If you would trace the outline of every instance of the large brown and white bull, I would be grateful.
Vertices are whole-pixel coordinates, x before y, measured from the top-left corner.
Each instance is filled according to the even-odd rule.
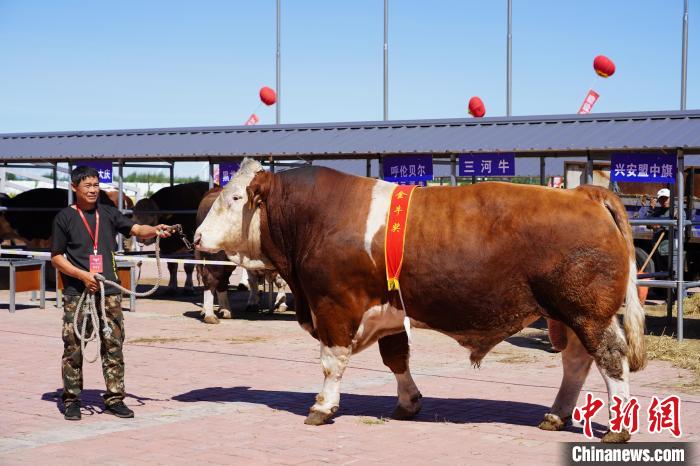
[[[570,417],[593,361],[606,381],[609,397],[629,398],[629,372],[641,369],[645,364],[644,313],[636,294],[636,267],[631,232],[622,203],[608,190],[589,186],[568,190],[500,183],[484,183],[461,187],[434,187],[417,189],[411,202],[400,283],[406,310],[404,314],[396,291],[387,291],[384,252],[385,225],[394,184],[350,175],[321,167],[307,167],[271,175],[258,162],[247,159],[216,201],[194,238],[198,248],[208,252],[224,250],[230,259],[250,269],[275,267],[287,282],[295,296],[298,323],[320,341],[324,384],[305,422],[321,425],[338,410],[340,381],[351,356],[377,341],[383,361],[397,377],[398,401],[393,417],[408,419],[421,409],[421,395],[409,371],[409,344],[403,321],[406,314],[413,322],[451,336],[471,352],[470,360],[476,365],[497,344],[544,315],[549,320],[553,339],[562,351],[564,373],[559,393],[539,428],[561,430]],[[627,441],[630,433],[605,433],[604,441]],[[619,326],[616,314],[626,300],[623,332]]]

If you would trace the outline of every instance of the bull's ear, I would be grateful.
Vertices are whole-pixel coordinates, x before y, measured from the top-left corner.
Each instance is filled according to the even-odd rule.
[[[273,175],[270,172],[262,171],[257,173],[246,189],[248,198],[248,207],[252,210],[256,208],[267,200],[267,196],[268,196]]]

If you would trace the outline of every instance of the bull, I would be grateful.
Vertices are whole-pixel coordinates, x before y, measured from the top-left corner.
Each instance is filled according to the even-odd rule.
[[[629,400],[629,373],[645,366],[644,311],[637,298],[635,253],[624,207],[616,196],[604,188],[585,186],[570,190],[492,182],[467,186],[418,188],[413,194],[405,237],[405,249],[400,282],[405,310],[396,291],[388,291],[383,247],[387,217],[395,185],[383,181],[349,175],[323,167],[307,167],[275,174],[264,171],[259,162],[247,159],[217,199],[195,235],[195,244],[201,251],[224,251],[229,259],[250,269],[275,267],[294,292],[298,323],[320,342],[320,362],[326,379],[304,423],[320,426],[333,416],[339,406],[339,385],[351,356],[377,341],[384,364],[396,375],[399,397],[393,416],[400,419],[412,418],[421,408],[421,394],[409,370],[409,343],[403,317],[415,324],[442,332],[470,350],[470,361],[477,366],[494,346],[543,316],[549,320],[556,345],[561,351],[564,375],[555,401],[539,427],[546,430],[561,430],[570,417],[593,361],[606,381],[609,399]],[[630,433],[606,431],[603,442],[626,442]],[[615,315],[624,304],[624,333]]]

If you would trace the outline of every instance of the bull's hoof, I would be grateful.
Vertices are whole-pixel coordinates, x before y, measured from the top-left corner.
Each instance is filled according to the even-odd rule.
[[[631,435],[627,429],[625,429],[620,432],[613,432],[609,430],[605,433],[601,439],[602,443],[626,443],[631,439]]]
[[[204,318],[204,322],[208,324],[219,324],[219,319],[214,315],[206,315]]]
[[[330,419],[333,413],[325,413],[318,411],[311,410],[304,422],[307,425],[313,425],[317,426],[325,424],[328,419]]]
[[[231,319],[232,317],[231,311],[227,309],[224,309],[220,311],[221,313],[221,317],[224,319]]]
[[[183,295],[189,296],[193,296],[196,293],[194,288],[192,287],[185,287],[183,290]]]
[[[558,416],[554,414],[548,413],[544,415],[544,420],[537,427],[542,430],[553,431],[559,431],[564,429],[566,425],[567,420],[571,418],[567,417],[562,419]]]
[[[274,309],[273,308],[273,313],[274,311],[281,312],[285,312],[288,310],[288,306],[285,304],[283,303]]]
[[[401,405],[402,404],[397,404],[393,413],[392,414],[392,419],[399,420],[409,420],[414,418],[420,411],[422,407],[422,403],[421,400],[422,396],[420,393],[411,399],[412,408],[407,408]]]
[[[260,311],[260,305],[258,304],[250,304],[252,305],[247,305],[245,309],[245,312],[250,313],[256,313]]]

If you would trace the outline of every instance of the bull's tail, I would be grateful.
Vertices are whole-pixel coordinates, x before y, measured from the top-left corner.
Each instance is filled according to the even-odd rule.
[[[624,205],[619,198],[608,190],[600,189],[599,193],[603,195],[601,199],[613,218],[615,223],[626,242],[629,261],[629,272],[626,293],[626,302],[624,314],[624,328],[628,345],[628,359],[630,371],[634,372],[643,369],[646,364],[645,331],[645,312],[642,304],[639,300],[637,289],[637,270],[635,250],[633,239],[632,230],[627,219],[626,210]]]
[[[645,312],[643,306],[640,302],[637,290],[637,267],[635,259],[630,259],[630,270],[626,294],[626,303],[624,315],[624,327],[628,345],[628,359],[630,371],[634,372],[642,369],[646,364],[646,352],[644,335],[645,333]]]

